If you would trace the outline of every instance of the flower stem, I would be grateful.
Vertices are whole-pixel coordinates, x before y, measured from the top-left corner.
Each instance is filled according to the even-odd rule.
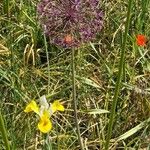
[[[45,33],[44,35],[44,42],[46,54],[47,64],[48,78],[48,83],[47,87],[48,91],[47,93],[49,94],[50,88],[50,68],[49,59],[48,50],[46,38]]]
[[[119,64],[119,70],[116,84],[115,89],[113,100],[110,116],[110,120],[108,126],[108,131],[106,139],[105,148],[105,150],[108,150],[109,148],[109,144],[112,133],[112,129],[115,115],[115,111],[117,102],[120,89],[122,77],[123,68],[125,57],[125,52],[127,37],[129,29],[130,21],[131,10],[132,2],[134,0],[129,0],[128,5],[127,18],[125,26],[125,31],[124,35],[123,44],[121,47],[121,56]]]
[[[77,111],[77,107],[76,92],[75,77],[75,66],[74,61],[75,57],[74,59],[74,53],[75,49],[73,47],[72,49],[72,82],[73,94],[72,92],[73,96],[73,106],[75,118],[75,122],[77,130],[78,140],[79,141],[81,150],[84,150],[83,143],[81,138],[80,129],[78,122]]]
[[[8,18],[9,14],[9,0],[3,0],[3,10],[4,14],[8,15],[7,16]]]
[[[5,127],[3,118],[1,112],[0,113],[0,129],[4,143],[5,143],[6,150],[10,150],[10,147],[9,142],[7,137],[7,133]]]
[[[44,145],[44,149],[47,150],[52,150],[52,144],[48,134],[44,135],[44,141],[45,139],[44,143],[45,141]]]

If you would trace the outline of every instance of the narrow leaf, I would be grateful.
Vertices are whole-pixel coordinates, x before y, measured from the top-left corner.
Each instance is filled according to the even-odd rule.
[[[87,111],[85,111],[89,114],[100,114],[109,113],[109,111],[102,109],[92,109]]]
[[[150,118],[148,118],[148,119],[144,121],[138,125],[128,131],[121,135],[117,138],[116,139],[117,142],[125,139],[129,137],[134,134],[147,125],[147,123],[149,123],[150,122]]]

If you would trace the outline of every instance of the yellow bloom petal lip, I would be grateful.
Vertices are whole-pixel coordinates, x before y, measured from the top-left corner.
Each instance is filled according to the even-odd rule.
[[[32,111],[38,114],[39,114],[39,108],[37,104],[33,99],[26,107],[24,110],[24,112],[29,113],[27,112],[32,112]]]
[[[51,131],[52,127],[52,124],[50,120],[47,116],[47,114],[43,114],[43,115],[40,119],[39,123],[38,124],[38,129],[43,133],[49,133],[47,132]]]
[[[44,110],[43,113],[44,114],[40,117],[43,118],[50,118],[50,116],[48,110]]]
[[[51,104],[51,108],[53,113],[57,111],[64,111],[65,109],[63,105],[57,100],[56,100]]]

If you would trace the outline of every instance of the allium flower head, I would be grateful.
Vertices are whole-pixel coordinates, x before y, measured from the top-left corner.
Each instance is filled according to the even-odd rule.
[[[50,42],[64,48],[76,47],[83,43],[90,41],[95,38],[96,34],[101,30],[103,22],[103,14],[101,9],[100,8],[99,4],[99,0],[41,0],[37,7],[38,16],[40,23],[41,24],[46,35],[50,36]]]

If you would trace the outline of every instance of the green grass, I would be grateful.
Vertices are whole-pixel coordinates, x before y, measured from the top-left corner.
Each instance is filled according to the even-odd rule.
[[[76,131],[72,99],[72,93],[71,50],[67,50],[59,49],[49,44],[48,40],[43,35],[41,28],[38,23],[36,12],[37,0],[27,1],[20,1],[6,1],[0,4],[0,96],[1,102],[0,106],[4,121],[7,135],[12,150],[21,150],[46,149],[45,146],[50,149],[57,150],[79,150],[80,148]],[[86,45],[75,51],[76,87],[77,101],[78,110],[77,110],[81,136],[85,149],[92,150],[104,150],[106,141],[108,134],[108,127],[110,115],[106,110],[110,112],[112,107],[116,83],[117,83],[119,62],[124,39],[125,25],[127,14],[128,1],[102,1],[102,7],[105,13],[104,27],[97,37],[95,41]],[[121,84],[117,98],[118,99],[115,110],[115,116],[113,122],[109,145],[109,149],[126,150],[142,150],[150,148],[150,128],[149,124],[150,110],[150,45],[149,40],[147,44],[144,48],[136,46],[136,34],[143,34],[150,40],[150,4],[148,0],[141,1],[133,1],[133,5],[131,11],[131,20],[125,48],[125,59],[122,77]],[[27,103],[32,99],[37,99],[44,94],[47,95],[48,101],[51,102],[56,99],[60,99],[66,109],[62,114],[60,112],[53,116],[53,129],[48,136],[42,135],[36,128],[38,121],[34,114],[25,114],[23,111]],[[5,148],[5,142],[3,134],[0,134],[0,150]]]

